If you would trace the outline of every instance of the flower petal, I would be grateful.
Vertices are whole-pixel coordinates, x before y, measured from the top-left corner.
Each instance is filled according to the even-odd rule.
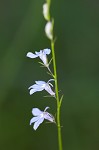
[[[27,89],[34,89],[32,88],[36,89],[38,86],[35,84],[31,86]]]
[[[41,85],[46,84],[46,82],[44,81],[35,81],[36,84]]]
[[[44,110],[44,113],[47,109],[51,108],[47,106]]]
[[[40,116],[36,117],[33,117],[30,121],[30,125],[40,119]]]
[[[34,53],[38,56],[40,56],[43,52],[41,49],[40,52],[35,51],[37,52]]]
[[[51,81],[55,81],[55,79],[50,79],[49,78],[48,83]]]
[[[40,88],[41,90],[45,88],[44,87],[43,85],[39,85],[35,84],[31,86],[27,89],[34,89],[38,91]]]
[[[44,120],[44,118],[40,118],[39,120],[35,122],[33,127],[35,131],[39,126]]]
[[[54,117],[50,114],[51,113],[45,112],[44,117],[45,119],[50,121],[51,122],[55,122],[55,121]]]
[[[45,87],[45,89],[49,94],[54,96],[55,94],[52,90],[48,83],[47,83]]]
[[[40,91],[44,90],[45,86],[35,84],[31,86],[27,89],[30,89],[30,95],[38,91]]]
[[[37,55],[32,53],[33,52],[28,52],[26,56],[30,58],[34,58],[39,57]]]
[[[38,91],[35,89],[31,89],[29,93],[31,94],[29,95],[31,95],[36,92]]]
[[[33,108],[32,110],[32,114],[35,116],[37,116],[41,114],[43,112],[41,110],[37,108]]]
[[[43,62],[46,67],[48,64],[48,62],[46,54],[43,53],[39,56],[40,58]]]
[[[43,51],[45,55],[46,53],[48,56],[51,52],[51,50],[47,48],[48,49],[44,49]]]

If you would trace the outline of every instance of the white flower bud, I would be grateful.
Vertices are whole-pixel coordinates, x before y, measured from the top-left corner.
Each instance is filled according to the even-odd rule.
[[[47,3],[46,2],[43,6],[43,13],[44,17],[48,22],[49,18],[49,7]]]
[[[45,27],[45,32],[47,37],[51,40],[53,39],[53,35],[52,30],[53,32],[53,26],[51,21],[47,22],[47,23]]]

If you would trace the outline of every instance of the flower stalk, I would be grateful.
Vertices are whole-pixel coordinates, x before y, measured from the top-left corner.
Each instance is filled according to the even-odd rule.
[[[45,18],[47,21],[47,23],[45,27],[45,31],[46,35],[51,42],[52,57],[53,63],[53,68],[54,72],[53,75],[55,82],[55,91],[56,95],[57,107],[57,126],[58,136],[58,140],[59,150],[63,150],[62,145],[62,139],[61,130],[60,117],[61,109],[60,111],[61,107],[61,104],[63,96],[60,98],[59,97],[58,83],[57,72],[56,62],[55,51],[55,43],[53,31],[54,27],[54,23],[53,18],[52,20],[51,17],[48,18],[50,18],[48,21],[46,18]],[[46,3],[49,9],[48,10],[47,14],[49,14],[49,17],[50,16],[50,8],[51,0],[46,0]],[[48,25],[49,23],[49,27]]]

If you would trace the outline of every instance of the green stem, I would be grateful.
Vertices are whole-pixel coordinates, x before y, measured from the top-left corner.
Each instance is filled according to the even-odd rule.
[[[61,108],[60,102],[58,90],[58,86],[57,73],[56,63],[55,52],[54,44],[54,40],[52,40],[51,43],[52,54],[53,62],[54,75],[55,83],[55,90],[56,94],[57,106],[57,122],[58,134],[58,138],[59,150],[62,150],[62,140],[61,131],[60,118],[60,106]]]

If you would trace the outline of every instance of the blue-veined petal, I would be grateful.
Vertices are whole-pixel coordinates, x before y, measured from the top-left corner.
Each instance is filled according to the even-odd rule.
[[[45,111],[44,116],[45,119],[50,121],[51,122],[55,122],[55,119],[54,118],[50,113],[46,112]]]

